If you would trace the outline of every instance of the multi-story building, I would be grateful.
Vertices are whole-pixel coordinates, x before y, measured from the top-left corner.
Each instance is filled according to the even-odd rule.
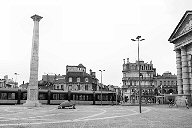
[[[0,88],[18,88],[17,84],[18,86],[18,82],[16,82],[12,79],[9,79],[7,74],[6,76],[5,74],[4,79],[0,79]]]
[[[122,89],[122,98],[125,102],[129,100],[129,102],[133,103],[139,101],[139,72],[138,61],[137,61],[134,63],[129,62],[129,58],[127,58],[127,63],[126,63],[124,58],[123,71],[122,69],[123,76],[122,80],[123,84]],[[145,63],[144,61],[140,61],[140,83],[142,90],[142,101],[146,101],[150,100],[150,101],[154,100],[153,95],[155,87],[155,82],[156,70],[153,66],[152,61],[149,63]]]
[[[39,88],[44,89],[48,89],[46,88],[57,90],[66,90],[66,80],[65,82],[66,75],[55,75],[57,74],[52,75],[46,74],[48,75],[43,75],[42,77],[42,81],[40,81]],[[42,85],[44,86],[40,86],[40,85]]]
[[[166,72],[161,75],[157,75],[156,80],[156,88],[157,88],[159,93],[162,94],[177,94],[177,76],[174,74],[173,76],[172,73],[167,71],[168,72]]]
[[[2,88],[6,87],[6,80],[4,79],[0,79],[0,88]]]
[[[74,90],[91,91],[95,91],[97,90],[98,80],[96,77],[96,73],[91,71],[90,69],[90,74],[86,73],[86,67],[85,67],[81,64],[77,65],[79,66],[71,66],[67,65],[66,68],[66,86],[67,90]]]

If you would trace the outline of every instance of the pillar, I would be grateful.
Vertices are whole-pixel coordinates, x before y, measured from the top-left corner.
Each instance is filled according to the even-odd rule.
[[[192,55],[190,55],[192,54],[188,55],[188,64],[189,78],[189,85],[190,83],[189,88],[191,95],[192,93]]]
[[[185,94],[189,94],[189,84],[190,86],[189,81],[189,77],[188,64],[187,55],[187,51],[185,47],[182,47],[181,50],[181,54],[182,68],[182,72],[183,86],[183,93]]]
[[[178,49],[176,51],[176,59],[177,73],[177,86],[178,94],[183,94],[182,78],[182,72],[181,57],[181,51],[182,50]]]
[[[39,22],[43,17],[36,15],[34,15],[30,18],[32,18],[34,22],[33,35],[32,42],[31,57],[30,68],[30,72],[29,85],[27,89],[27,100],[25,104],[23,105],[26,106],[33,107],[37,107],[41,105],[38,100],[38,72],[39,56],[38,57],[39,49]]]

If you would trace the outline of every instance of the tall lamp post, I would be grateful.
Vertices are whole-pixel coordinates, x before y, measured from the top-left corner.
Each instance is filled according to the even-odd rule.
[[[15,77],[15,88],[16,86],[17,82],[16,84],[17,79],[17,75],[20,75],[18,73],[14,73]]]
[[[102,104],[102,72],[106,70],[99,70],[101,73],[101,106]]]
[[[141,90],[140,77],[140,66],[139,53],[139,42],[144,40],[146,39],[141,39],[140,40],[141,36],[137,36],[136,39],[130,39],[133,41],[137,41],[138,43],[138,61],[139,75],[139,108],[141,114]]]

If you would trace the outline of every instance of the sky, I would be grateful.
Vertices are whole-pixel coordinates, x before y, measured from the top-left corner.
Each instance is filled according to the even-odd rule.
[[[23,0],[0,0],[0,13],[1,17],[0,24],[1,45],[0,50],[0,79],[7,75],[12,79],[20,84],[24,81],[25,83],[29,81],[32,38],[34,22],[30,17],[36,13],[44,18],[39,23],[39,67],[38,76],[40,81],[42,79],[42,75],[48,74],[57,74],[66,75],[66,65],[74,65],[83,64],[86,68],[88,73],[91,68],[96,73],[96,77],[100,80],[101,75],[99,70],[104,70],[102,80],[104,84],[109,85],[122,86],[122,69],[123,59],[129,58],[130,62],[134,63],[137,59],[137,43],[130,40],[139,36],[140,36],[146,40],[140,42],[140,59],[146,62],[150,62],[152,59],[153,66],[159,75],[167,71],[173,72],[171,73],[176,75],[176,57],[173,44],[169,43],[168,39],[184,14],[187,10],[191,10],[192,0],[95,0]],[[15,76],[14,73],[20,74]]]

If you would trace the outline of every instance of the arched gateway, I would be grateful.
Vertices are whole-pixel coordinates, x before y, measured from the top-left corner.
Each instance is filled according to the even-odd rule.
[[[181,105],[184,105],[184,100],[187,96],[189,100],[191,103],[192,95],[192,11],[186,11],[182,18],[171,35],[168,41],[169,41],[174,44],[174,50],[176,53],[177,74],[177,82],[178,90],[177,103]]]

